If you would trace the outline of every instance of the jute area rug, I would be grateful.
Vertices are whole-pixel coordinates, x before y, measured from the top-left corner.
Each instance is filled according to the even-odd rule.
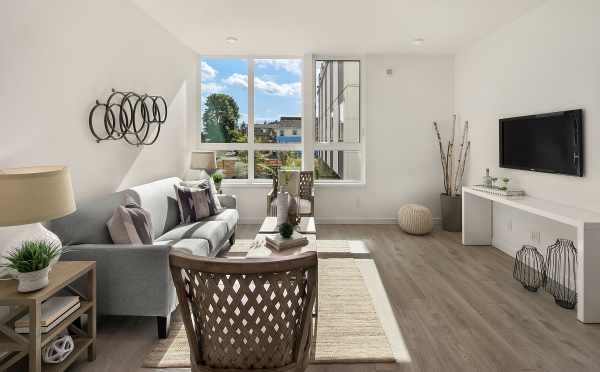
[[[319,259],[319,309],[316,330],[311,351],[311,363],[376,363],[395,362],[395,358],[362,276],[354,260],[350,258]],[[182,321],[173,322],[169,338],[158,341],[144,359],[144,367],[159,368],[181,368],[190,367],[189,347]]]

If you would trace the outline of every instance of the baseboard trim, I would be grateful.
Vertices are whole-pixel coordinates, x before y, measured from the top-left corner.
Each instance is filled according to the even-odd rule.
[[[392,225],[397,223],[396,218],[363,217],[342,218],[338,217],[316,217],[316,223],[325,225],[334,224],[346,225],[363,224]],[[248,225],[249,224],[253,225],[262,224],[263,218],[240,218],[240,224]],[[437,227],[437,226],[441,226],[441,218],[433,218],[433,225]]]

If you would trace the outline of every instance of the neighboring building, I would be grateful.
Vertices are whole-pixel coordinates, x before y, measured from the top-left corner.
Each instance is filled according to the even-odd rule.
[[[323,61],[320,65],[316,89],[317,113],[315,120],[315,142],[328,143],[344,142],[353,143],[360,143],[360,84],[359,63],[355,61]],[[315,151],[315,159],[330,168],[330,172],[323,173],[333,173],[339,177],[328,177],[328,178],[351,179],[360,179],[361,166],[360,155],[357,151],[340,151]]]
[[[301,117],[283,116],[277,121],[258,123],[255,124],[255,139],[257,143],[301,143]]]

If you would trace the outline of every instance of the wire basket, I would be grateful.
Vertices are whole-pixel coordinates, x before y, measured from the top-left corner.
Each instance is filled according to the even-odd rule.
[[[546,261],[547,268],[546,273],[545,290],[554,297],[556,304],[567,309],[574,309],[577,302],[576,282],[577,260],[577,251],[572,241],[567,239],[557,239],[555,243],[549,246],[547,250]]]
[[[522,284],[524,288],[531,292],[535,292],[545,284],[546,267],[543,255],[538,250],[536,247],[529,245],[523,245],[521,249],[516,254],[513,272],[513,277]]]

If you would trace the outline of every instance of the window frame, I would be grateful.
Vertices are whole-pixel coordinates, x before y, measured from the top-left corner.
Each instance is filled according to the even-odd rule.
[[[224,55],[198,54],[197,59],[197,68],[196,111],[197,117],[194,134],[195,138],[195,148],[204,151],[248,151],[248,179],[224,179],[223,184],[228,187],[233,186],[248,187],[246,186],[266,187],[272,184],[272,180],[254,178],[255,159],[255,151],[302,151],[302,170],[314,170],[314,151],[359,151],[361,163],[361,180],[315,180],[315,184],[321,186],[366,186],[366,105],[365,98],[366,66],[364,56],[350,55],[327,55],[307,54],[303,56],[293,55],[266,55],[244,54]],[[255,99],[254,90],[255,63],[256,59],[302,59],[301,87],[301,98],[302,116],[300,133],[302,142],[293,144],[287,143],[255,143],[254,129],[255,125],[254,114],[254,103]],[[248,63],[248,141],[244,143],[203,143],[201,139],[202,121],[202,81],[201,62],[209,59],[246,59]],[[359,105],[360,114],[359,143],[338,142],[334,143],[315,143],[316,96],[316,64],[317,60],[332,60],[355,61],[360,62],[359,91]]]
[[[350,55],[330,55],[314,54],[311,61],[312,77],[310,98],[311,102],[311,132],[315,135],[314,117],[316,119],[316,86],[317,82],[316,67],[316,62],[324,60],[339,61],[359,61],[359,143],[339,142],[327,143],[317,142],[312,138],[313,145],[310,151],[313,156],[313,151],[359,151],[361,164],[361,173],[360,180],[333,180],[329,179],[323,180],[315,180],[316,185],[331,186],[338,186],[342,185],[355,186],[366,186],[366,126],[367,128],[365,95],[366,89],[366,65],[364,56]],[[313,170],[314,162],[311,156],[310,170]],[[304,162],[308,162],[306,158]]]

